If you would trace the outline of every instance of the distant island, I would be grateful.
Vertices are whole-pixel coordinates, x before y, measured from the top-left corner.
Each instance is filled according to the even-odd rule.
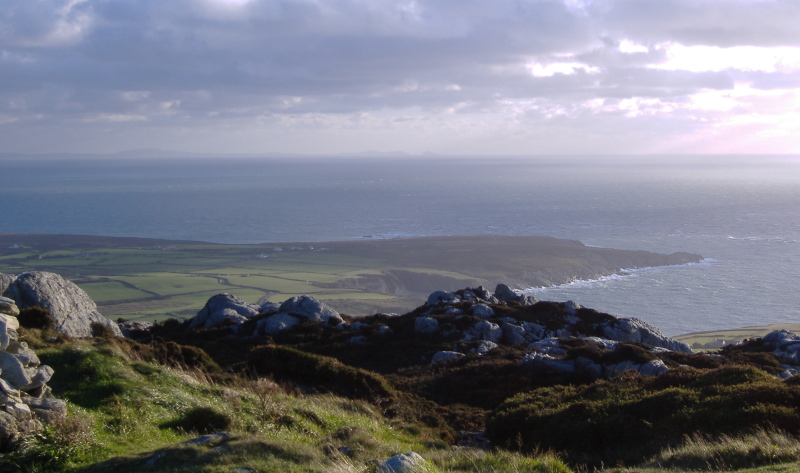
[[[12,234],[0,234],[0,273],[16,274],[26,271],[52,271],[67,277],[89,293],[105,316],[155,320],[171,317],[190,318],[210,296],[220,292],[230,292],[250,302],[284,299],[289,296],[304,294],[312,295],[345,313],[358,316],[384,312],[406,312],[418,306],[428,294],[436,290],[452,291],[460,288],[481,285],[492,287],[501,282],[517,289],[565,284],[577,280],[590,280],[618,273],[624,269],[684,264],[702,260],[703,256],[687,253],[659,254],[651,252],[589,247],[578,241],[539,236],[506,236],[492,235],[446,236],[388,239],[363,239],[333,242],[289,242],[241,245],[139,238],[71,235]]]

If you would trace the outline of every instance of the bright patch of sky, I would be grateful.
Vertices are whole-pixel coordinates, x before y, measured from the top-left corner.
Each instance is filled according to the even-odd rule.
[[[340,153],[366,150],[471,154],[735,152],[800,153],[800,2],[789,0],[505,0],[481,3],[452,0],[191,0],[112,2],[105,0],[9,0],[0,11],[0,152],[113,152],[142,147],[218,153]]]

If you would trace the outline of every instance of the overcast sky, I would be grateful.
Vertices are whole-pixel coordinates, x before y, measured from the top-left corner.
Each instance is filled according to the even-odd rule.
[[[421,1],[351,0],[0,0],[0,152],[113,152],[142,148],[225,153],[341,153],[366,151],[457,154],[644,153],[800,153],[800,0],[453,0]]]

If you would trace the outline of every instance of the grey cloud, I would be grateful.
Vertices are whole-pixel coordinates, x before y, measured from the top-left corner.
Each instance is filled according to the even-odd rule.
[[[553,0],[439,1],[255,0],[237,6],[218,0],[3,0],[0,15],[0,124],[0,138],[12,137],[25,125],[30,131],[68,125],[76,130],[103,123],[124,134],[123,126],[138,133],[152,126],[182,128],[242,125],[239,120],[268,120],[310,114],[340,115],[415,109],[435,115],[454,108],[461,114],[497,113],[507,101],[532,101],[581,113],[582,102],[597,98],[616,100],[631,97],[663,98],[678,101],[702,89],[730,89],[736,81],[747,81],[762,89],[797,84],[798,75],[735,72],[699,73],[654,70],[645,66],[663,59],[664,51],[652,48],[646,53],[624,54],[617,48],[623,38],[650,46],[668,41],[726,46],[744,44],[800,44],[796,21],[800,16],[800,4],[794,1],[594,0],[580,3]],[[524,67],[527,62],[581,62],[594,70],[534,78]],[[586,114],[586,125],[599,126],[597,119]]]

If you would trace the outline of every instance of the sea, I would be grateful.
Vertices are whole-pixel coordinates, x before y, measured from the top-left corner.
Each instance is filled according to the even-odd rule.
[[[310,242],[464,234],[541,235],[578,240],[591,246],[670,253],[679,251],[701,254],[705,259],[701,263],[655,268],[633,268],[618,275],[552,287],[530,288],[526,291],[543,300],[573,300],[587,307],[626,317],[638,317],[660,328],[666,335],[778,323],[800,323],[800,156],[560,156],[504,157],[383,156],[167,158],[72,156],[54,157],[0,157],[0,232],[124,236],[234,243]]]

